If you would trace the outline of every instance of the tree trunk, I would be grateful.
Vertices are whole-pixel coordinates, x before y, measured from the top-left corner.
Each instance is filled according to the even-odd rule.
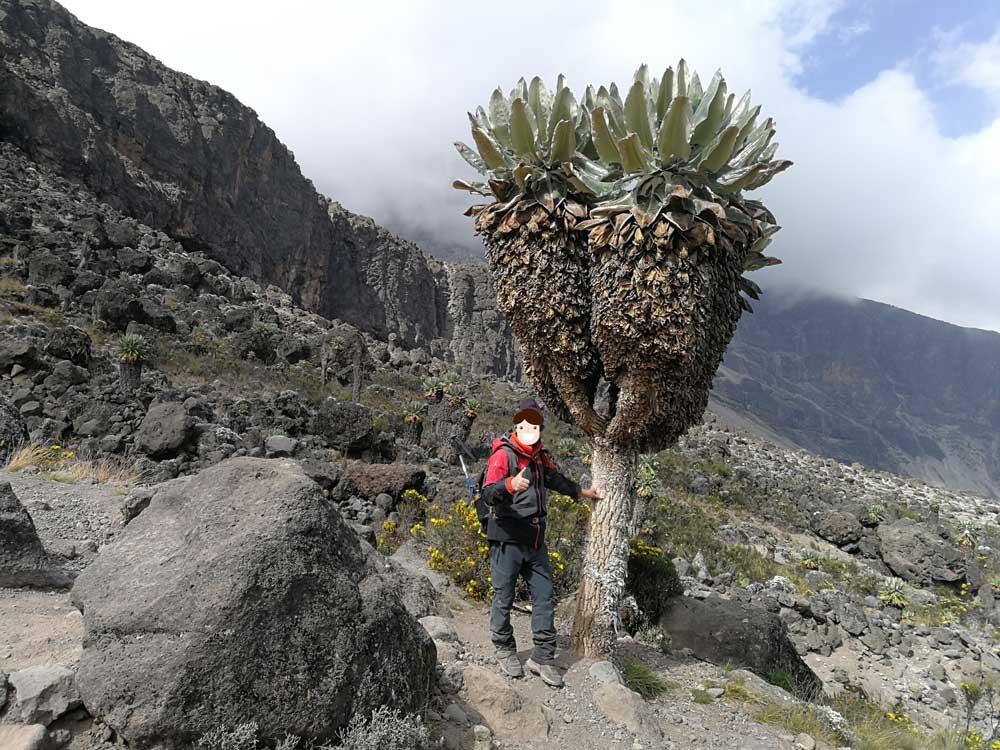
[[[362,353],[360,343],[354,353],[352,380],[352,401],[357,402],[360,400],[361,387],[362,383]]]
[[[582,580],[576,598],[576,610],[572,629],[571,646],[573,653],[584,656],[601,656],[610,652],[618,635],[619,621],[618,611],[623,594],[627,570],[630,537],[634,531],[635,483],[638,455],[636,451],[609,444],[598,436],[591,443],[591,464],[593,485],[603,499],[593,502],[587,546],[584,555]]]
[[[119,361],[119,379],[121,388],[124,393],[130,394],[139,388],[141,381],[142,361],[134,360],[136,361]]]

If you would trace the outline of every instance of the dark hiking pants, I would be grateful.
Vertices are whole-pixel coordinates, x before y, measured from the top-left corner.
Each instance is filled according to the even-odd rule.
[[[552,664],[556,648],[556,634],[554,619],[552,575],[547,548],[544,544],[536,550],[532,545],[513,542],[489,542],[489,555],[492,585],[494,589],[490,618],[491,640],[499,650],[517,650],[510,618],[518,575],[523,576],[530,590],[533,605],[531,622],[534,647],[532,657],[538,664]]]

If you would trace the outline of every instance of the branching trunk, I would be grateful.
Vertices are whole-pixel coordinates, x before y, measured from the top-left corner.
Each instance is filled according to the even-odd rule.
[[[598,437],[591,442],[591,464],[593,485],[603,498],[594,502],[586,550],[584,556],[582,581],[576,599],[576,609],[571,638],[571,647],[574,653],[584,656],[598,656],[610,653],[618,634],[618,613],[623,594],[628,562],[628,544],[634,522],[637,452],[610,444]]]

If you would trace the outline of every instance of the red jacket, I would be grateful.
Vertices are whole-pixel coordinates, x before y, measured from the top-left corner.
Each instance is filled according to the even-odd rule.
[[[537,547],[541,546],[544,536],[548,488],[578,500],[581,486],[564,476],[557,468],[551,457],[540,441],[531,447],[520,444],[513,429],[494,440],[482,491],[482,499],[492,510],[487,529],[487,538],[492,541],[525,543]],[[510,487],[511,478],[525,467],[529,467],[524,476],[530,481],[529,487],[515,494]],[[516,468],[511,473],[505,445],[512,449],[516,460]]]

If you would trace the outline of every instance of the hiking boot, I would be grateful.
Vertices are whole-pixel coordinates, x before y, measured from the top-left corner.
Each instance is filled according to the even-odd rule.
[[[505,674],[513,678],[519,678],[524,676],[524,672],[521,663],[515,651],[497,651],[497,659],[501,669]]]
[[[538,675],[547,685],[558,688],[563,687],[564,683],[563,679],[556,667],[550,664],[539,664],[529,657],[525,665],[531,673]]]

